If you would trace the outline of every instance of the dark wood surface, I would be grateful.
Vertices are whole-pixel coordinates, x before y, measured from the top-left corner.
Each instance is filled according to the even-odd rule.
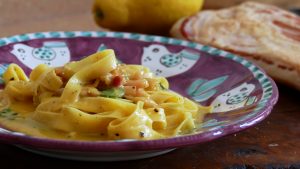
[[[269,117],[259,124],[242,132],[224,137],[217,140],[202,144],[185,147],[157,157],[140,160],[121,162],[109,162],[105,163],[97,162],[83,162],[55,159],[34,154],[20,149],[8,144],[0,143],[0,168],[5,169],[24,168],[28,169],[41,168],[45,169],[66,168],[78,169],[81,168],[113,168],[160,169],[170,168],[175,169],[212,169],[216,168],[227,169],[254,169],[258,168],[275,169],[300,169],[300,92],[282,85],[279,85],[280,98],[277,104]],[[24,1],[14,0],[0,0],[0,36],[7,36],[21,33],[41,31],[70,30],[100,30],[94,23],[91,16],[91,8],[92,0],[66,0],[62,1],[58,0],[28,0]],[[62,3],[58,8],[56,3]]]

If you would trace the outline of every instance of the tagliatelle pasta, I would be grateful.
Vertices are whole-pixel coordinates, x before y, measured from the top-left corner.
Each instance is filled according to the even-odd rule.
[[[87,140],[107,140],[130,139],[156,139],[174,136],[190,132],[200,123],[205,114],[210,112],[212,108],[202,106],[174,92],[168,90],[169,86],[168,81],[163,77],[156,77],[146,67],[139,65],[134,65],[118,64],[113,50],[105,50],[89,56],[79,61],[75,61],[68,63],[62,67],[52,68],[42,64],[33,69],[28,78],[20,67],[15,64],[11,64],[3,75],[4,80],[6,85],[0,96],[2,112],[0,118],[0,124],[5,127],[13,130],[36,136],[66,139]]]

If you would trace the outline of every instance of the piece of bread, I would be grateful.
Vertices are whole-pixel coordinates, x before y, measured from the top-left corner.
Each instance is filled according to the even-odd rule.
[[[222,2],[214,0],[206,0],[204,4],[204,8],[207,9],[218,9],[232,6],[237,5],[244,2],[248,1],[250,0],[222,0]],[[268,4],[276,5],[277,6],[286,9],[292,9],[299,8],[300,6],[300,0],[262,0],[252,0],[250,1],[262,2]]]
[[[281,81],[295,87],[300,90],[300,18],[296,15],[274,6],[253,2],[246,2],[241,5],[219,10],[208,10],[200,12],[193,16],[179,20],[173,27],[170,34],[174,37],[189,40],[203,44],[212,46],[243,56],[259,65],[266,70],[266,72],[276,80]]]

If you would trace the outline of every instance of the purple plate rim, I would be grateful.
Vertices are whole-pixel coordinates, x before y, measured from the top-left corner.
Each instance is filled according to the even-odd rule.
[[[117,32],[83,31],[75,31],[71,32],[41,32],[17,35],[0,39],[0,47],[12,43],[20,42],[33,39],[54,38],[52,37],[61,38],[86,37],[110,37],[136,40],[152,42],[159,42],[172,45],[180,45],[197,49],[214,55],[219,55],[216,57],[226,57],[238,62],[246,61],[256,68],[257,71],[264,75],[272,87],[272,95],[263,103],[262,108],[259,108],[258,113],[254,116],[220,128],[216,128],[212,130],[201,133],[192,134],[169,138],[153,140],[131,140],[109,141],[76,141],[41,138],[26,135],[15,132],[10,132],[0,131],[0,140],[12,144],[16,144],[38,149],[47,149],[63,151],[72,151],[76,152],[80,151],[103,152],[137,151],[154,150],[160,150],[179,147],[207,142],[218,138],[244,130],[260,122],[267,117],[278,100],[279,95],[277,86],[273,80],[265,74],[265,72],[258,66],[253,63],[248,61],[245,59],[225,51],[217,49],[212,47],[172,38],[139,34]],[[249,69],[252,73],[253,71]]]

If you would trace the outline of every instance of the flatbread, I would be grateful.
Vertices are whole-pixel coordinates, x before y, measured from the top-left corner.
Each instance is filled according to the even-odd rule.
[[[255,2],[246,2],[240,5],[220,10],[205,10],[193,16],[179,20],[173,27],[171,30],[171,34],[173,37],[180,38],[197,42],[207,45],[209,45],[241,55],[254,62],[266,70],[267,73],[275,79],[295,87],[300,90],[300,18],[294,14],[274,6]]]

